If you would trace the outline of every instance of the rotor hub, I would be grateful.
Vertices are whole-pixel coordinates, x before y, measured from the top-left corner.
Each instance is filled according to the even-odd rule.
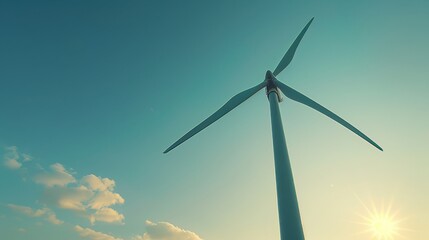
[[[265,81],[267,82],[266,87],[266,91],[267,97],[271,92],[275,92],[278,98],[278,101],[281,102],[282,100],[280,93],[276,85],[275,84],[274,80],[276,79],[272,72],[269,69],[266,73]]]

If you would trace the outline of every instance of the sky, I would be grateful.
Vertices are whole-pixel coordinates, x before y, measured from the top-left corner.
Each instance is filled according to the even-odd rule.
[[[261,91],[224,117],[168,154],[161,153],[181,136],[220,107],[232,96],[263,81],[266,71],[274,69],[292,42],[311,17],[316,18],[301,43],[291,64],[278,76],[279,80],[310,97],[347,120],[383,147],[383,153],[343,127],[312,109],[286,98],[280,106],[306,240],[429,239],[429,211],[428,110],[429,2],[421,0],[304,1],[194,1],[105,1],[41,1],[0,0],[0,190],[0,238],[11,240],[67,239],[130,240],[200,240],[279,239],[279,233],[269,107],[265,92]]]

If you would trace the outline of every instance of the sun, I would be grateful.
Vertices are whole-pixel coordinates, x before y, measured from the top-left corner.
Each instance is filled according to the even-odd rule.
[[[392,209],[393,205],[391,201],[387,206],[384,203],[377,207],[375,203],[371,201],[371,207],[367,206],[361,202],[364,207],[365,207],[366,213],[365,215],[358,214],[364,222],[359,222],[367,228],[361,233],[369,233],[371,236],[371,240],[395,240],[403,237],[400,233],[403,228],[401,228],[400,224],[404,219],[398,218],[398,211],[393,212]]]
[[[394,239],[394,236],[398,234],[398,221],[395,221],[392,215],[389,215],[388,212],[373,212],[369,217],[369,221],[367,224],[372,234],[375,239],[384,240],[390,240]]]

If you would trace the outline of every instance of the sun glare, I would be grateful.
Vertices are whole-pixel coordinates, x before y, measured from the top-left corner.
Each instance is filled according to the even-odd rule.
[[[404,220],[398,218],[398,212],[392,212],[392,203],[388,204],[387,207],[382,203],[378,208],[372,201],[371,207],[366,206],[362,203],[366,210],[366,214],[364,215],[359,214],[363,221],[359,224],[365,225],[366,229],[362,232],[371,234],[371,240],[394,240],[398,239],[403,236],[399,232],[404,229],[400,227],[400,223]]]
[[[393,218],[393,217],[388,215],[387,213],[379,212],[375,212],[370,216],[368,224],[374,237],[377,239],[384,240],[388,240],[393,239],[393,238],[397,233],[397,223]]]

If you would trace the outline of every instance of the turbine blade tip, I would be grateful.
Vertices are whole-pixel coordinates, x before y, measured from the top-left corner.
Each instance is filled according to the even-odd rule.
[[[371,144],[379,150],[382,151],[384,151],[382,147],[375,143]]]
[[[168,153],[171,149],[172,148],[168,148],[162,153],[164,154]]]

